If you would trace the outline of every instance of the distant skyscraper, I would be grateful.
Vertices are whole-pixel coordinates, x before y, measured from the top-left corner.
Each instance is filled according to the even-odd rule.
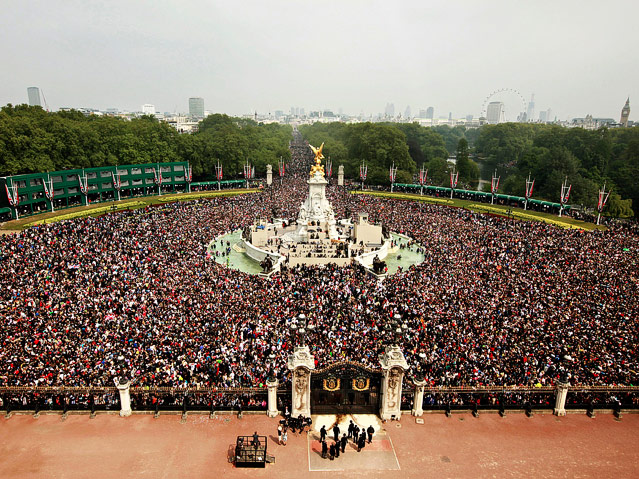
[[[196,118],[204,118],[204,99],[199,97],[193,97],[189,99],[189,116]]]
[[[451,121],[452,121],[452,112],[449,112],[448,120]]]
[[[391,118],[395,116],[395,108],[393,103],[387,103],[386,107],[385,108],[385,116],[390,117],[392,117]]]
[[[411,107],[408,105],[405,110],[404,116],[406,119],[411,118],[412,114]]]
[[[546,112],[546,120],[547,122],[551,122],[554,121],[553,116],[553,114],[552,109],[549,108]]]
[[[420,119],[424,119],[427,118],[427,114],[426,110],[420,109],[418,115],[418,116]]]
[[[542,122],[546,122],[547,120],[547,111],[540,111],[539,114],[539,121]]]
[[[38,87],[27,87],[29,105],[32,106],[41,106],[40,92]]]
[[[534,121],[535,106],[534,95],[533,93],[531,96],[531,100],[528,104],[527,113],[526,111],[527,121]]]
[[[431,105],[431,107],[428,107],[426,111],[426,118],[429,119],[433,119],[434,117],[434,109]]]
[[[142,113],[146,115],[155,115],[156,111],[155,110],[155,106],[152,104],[145,104],[141,106],[142,110]]]
[[[623,127],[627,127],[628,125],[628,121],[630,112],[629,97],[628,97],[627,101],[622,109],[620,122]]]
[[[505,121],[505,117],[504,104],[503,102],[490,102],[488,105],[486,119],[488,123],[500,123]]]

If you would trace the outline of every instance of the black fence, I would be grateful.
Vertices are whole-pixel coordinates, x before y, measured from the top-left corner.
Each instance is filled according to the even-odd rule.
[[[160,388],[152,389],[130,387],[131,406],[134,411],[152,411],[213,412],[218,411],[243,412],[248,411],[267,412],[268,388],[239,388],[217,389],[183,388]],[[450,388],[425,388],[422,406],[424,410],[446,411],[461,410],[473,411],[486,410],[551,410],[555,407],[556,391],[553,387]],[[119,391],[115,388],[0,387],[0,409],[5,412],[30,411],[40,412],[51,411],[86,411],[95,412],[120,410]],[[571,386],[568,391],[565,408],[569,410],[624,409],[639,409],[639,386],[593,387],[583,387]],[[291,388],[287,385],[277,389],[277,406],[280,411],[291,411]],[[414,386],[408,381],[402,391],[401,406],[402,411],[411,411],[414,401]]]

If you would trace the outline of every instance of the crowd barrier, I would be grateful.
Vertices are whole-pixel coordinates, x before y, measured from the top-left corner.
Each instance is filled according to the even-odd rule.
[[[171,388],[167,387],[147,388],[133,386],[130,390],[132,411],[159,413],[163,411],[212,413],[219,412],[251,412],[267,413],[267,388]],[[485,387],[481,388],[453,387],[432,388],[424,387],[422,409],[428,411],[533,410],[552,410],[555,405],[556,391],[555,387]],[[99,412],[118,411],[120,407],[118,390],[114,387],[77,388],[69,387],[0,387],[0,410],[8,414],[21,411],[43,412],[48,411],[61,411],[65,413],[73,411]],[[590,387],[570,386],[567,393],[566,410],[584,410],[609,409],[639,410],[639,386],[596,386]],[[277,406],[279,411],[290,410],[291,390],[287,385],[277,388]],[[408,412],[414,407],[415,387],[408,381],[402,392],[402,410]]]

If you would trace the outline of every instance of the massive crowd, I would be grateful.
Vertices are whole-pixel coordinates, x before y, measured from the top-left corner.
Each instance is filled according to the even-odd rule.
[[[400,342],[412,370],[421,369],[430,385],[552,385],[561,378],[583,385],[637,384],[639,331],[638,257],[639,233],[635,227],[614,227],[604,231],[565,230],[541,223],[514,221],[436,205],[347,194],[340,187],[329,185],[328,193],[337,217],[352,216],[363,210],[395,231],[409,235],[423,245],[425,261],[381,282],[357,267],[299,267],[282,271],[267,279],[231,270],[207,257],[207,243],[222,233],[251,224],[258,217],[294,218],[306,194],[309,157],[302,144],[292,145],[293,158],[282,186],[277,179],[261,193],[179,203],[40,226],[0,238],[0,386],[110,386],[115,376],[129,373],[137,386],[255,387],[263,384],[271,368],[284,383],[291,378],[285,362],[296,340],[288,325],[302,312],[317,326],[307,338],[318,367],[346,359],[377,368],[380,353],[390,340],[383,326],[397,313],[408,327]]]

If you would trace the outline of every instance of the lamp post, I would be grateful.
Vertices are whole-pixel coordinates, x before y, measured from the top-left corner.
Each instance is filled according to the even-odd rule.
[[[305,342],[307,332],[313,332],[316,326],[308,323],[308,320],[305,314],[301,313],[297,318],[292,318],[290,328],[293,335],[297,334],[300,338],[300,346],[302,347],[306,346],[306,340]]]
[[[296,417],[301,414],[306,417],[310,415],[310,405],[311,371],[315,369],[314,358],[310,353],[309,349],[305,344],[305,338],[307,331],[313,331],[316,327],[309,323],[305,314],[302,313],[296,318],[291,319],[290,324],[291,335],[294,337],[297,333],[300,337],[300,344],[295,346],[288,360],[288,369],[293,372],[291,393],[292,405],[292,416]]]
[[[117,359],[117,368],[119,376],[113,379],[120,396],[120,406],[121,404],[120,416],[123,417],[130,416],[132,412],[131,408],[130,391],[131,380],[126,373],[126,363],[123,355],[119,355]]]
[[[426,383],[425,379],[426,359],[426,355],[423,351],[419,353],[419,359],[415,367],[414,377],[413,381],[414,385],[414,392],[413,407],[411,412],[413,416],[423,416],[423,406],[424,388]]]
[[[396,313],[384,326],[389,344],[385,348],[384,352],[380,356],[380,364],[382,371],[382,386],[380,406],[380,417],[385,420],[394,419],[400,420],[401,416],[402,385],[405,372],[409,370],[409,366],[401,350],[400,343],[403,337],[408,330],[408,326],[400,314]]]
[[[391,345],[399,347],[400,343],[408,329],[408,325],[403,320],[400,314],[396,313],[390,321],[386,324],[384,328],[388,336],[393,338],[392,339]]]

